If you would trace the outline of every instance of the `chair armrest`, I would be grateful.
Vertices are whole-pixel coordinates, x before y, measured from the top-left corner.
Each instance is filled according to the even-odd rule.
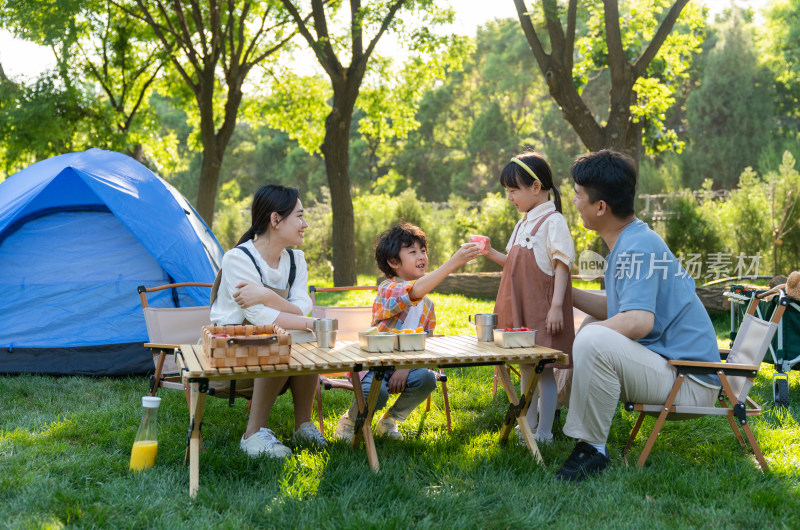
[[[692,361],[674,360],[670,360],[668,363],[675,366],[696,367],[701,367],[719,369],[756,370],[760,369],[758,365],[752,365],[729,363]]]
[[[720,363],[693,361],[669,360],[669,364],[676,367],[679,373],[700,374],[716,374],[721,371],[725,374],[743,376],[752,376],[759,370],[759,365],[752,365],[718,362]]]
[[[170,344],[150,343],[144,343],[144,347],[152,349],[166,350],[170,350],[178,349],[179,345]]]

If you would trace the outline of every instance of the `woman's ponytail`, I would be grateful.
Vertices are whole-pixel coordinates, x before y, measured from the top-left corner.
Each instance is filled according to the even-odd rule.
[[[250,226],[247,231],[243,234],[237,243],[236,246],[240,245],[245,242],[249,240],[254,239],[256,235],[254,228]]]

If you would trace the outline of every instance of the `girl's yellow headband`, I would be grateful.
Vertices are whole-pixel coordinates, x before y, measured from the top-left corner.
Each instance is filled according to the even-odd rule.
[[[511,159],[511,161],[517,164],[521,167],[535,180],[540,182],[541,185],[541,181],[534,173],[529,166],[517,158],[515,157]]]

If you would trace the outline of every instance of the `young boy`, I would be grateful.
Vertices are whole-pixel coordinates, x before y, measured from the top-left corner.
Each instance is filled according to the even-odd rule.
[[[468,243],[461,246],[445,264],[429,274],[424,274],[428,264],[426,235],[419,227],[406,223],[400,223],[380,235],[376,244],[375,259],[380,269],[388,278],[380,284],[372,309],[373,315],[372,325],[383,331],[394,329],[414,329],[421,327],[430,335],[436,324],[433,302],[425,295],[432,290],[449,274],[478,256],[478,244]],[[382,382],[376,410],[380,410],[386,405],[389,394],[400,393],[399,397],[377,422],[376,435],[402,441],[403,435],[398,431],[397,423],[404,421],[417,405],[425,401],[436,385],[435,374],[429,369],[402,369],[386,373]],[[355,399],[348,412],[341,417],[334,436],[349,442],[354,437],[354,424],[357,414]],[[373,371],[361,373],[361,382],[364,394],[368,396],[374,375]]]

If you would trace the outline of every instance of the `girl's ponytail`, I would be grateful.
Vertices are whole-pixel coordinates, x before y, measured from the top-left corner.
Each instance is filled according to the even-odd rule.
[[[554,200],[553,200],[555,207],[558,212],[563,214],[562,207],[562,203],[560,193],[554,183],[553,182],[552,189],[554,196]]]

